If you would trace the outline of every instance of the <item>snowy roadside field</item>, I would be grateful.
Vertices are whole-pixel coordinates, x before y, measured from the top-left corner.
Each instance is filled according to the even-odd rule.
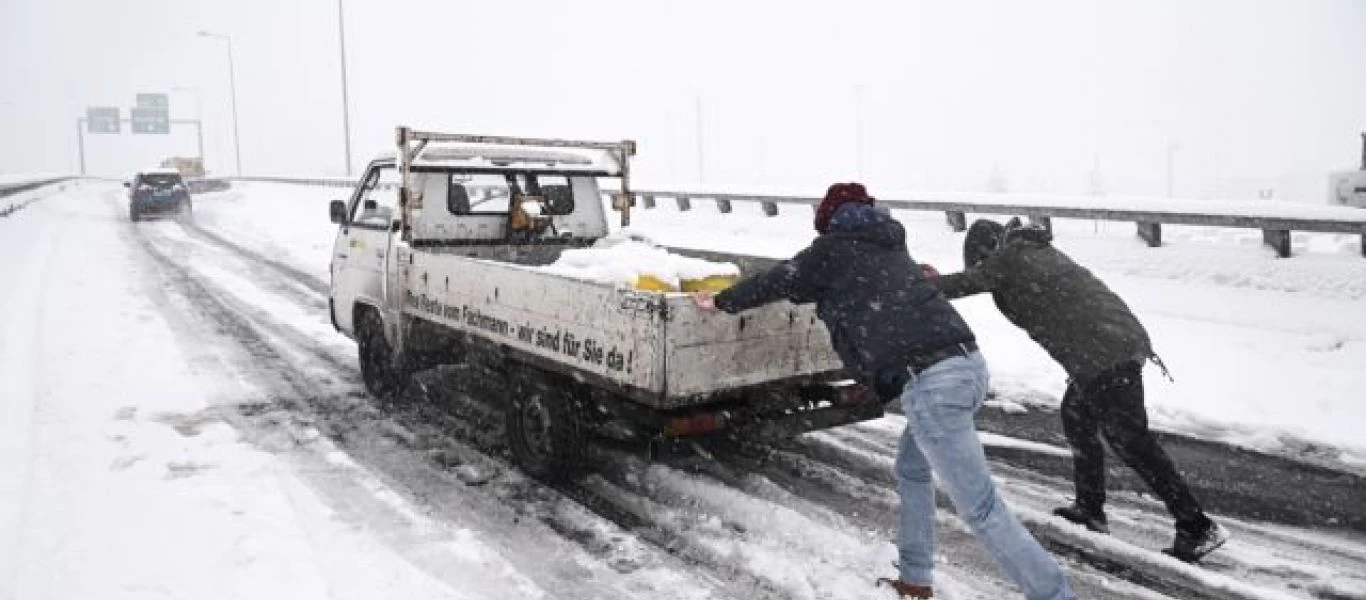
[[[241,184],[229,192],[198,196],[194,226],[166,220],[130,224],[117,185],[93,185],[39,202],[0,225],[1,275],[12,285],[0,295],[0,559],[0,598],[116,597],[469,598],[887,598],[871,579],[891,574],[895,498],[888,471],[900,416],[815,434],[767,453],[720,456],[711,461],[645,463],[640,456],[611,451],[601,471],[571,486],[551,489],[525,479],[488,442],[498,431],[476,408],[455,418],[420,408],[449,402],[445,371],[426,372],[416,388],[430,394],[417,408],[384,408],[359,386],[354,344],[332,331],[326,315],[326,274],[334,227],[324,213],[339,190],[275,184]],[[1130,571],[1160,578],[1143,584],[1065,551],[1061,556],[1075,584],[1086,598],[1366,598],[1366,547],[1339,530],[1316,531],[1220,517],[1239,540],[1203,568],[1182,566],[1154,551],[1169,541],[1170,524],[1151,498],[1114,494],[1115,538],[1095,536],[1046,516],[1064,494],[1064,481],[998,465],[1003,491],[1025,521],[1063,545],[1126,561]],[[735,222],[700,209],[689,215],[637,213],[641,229],[661,240],[703,230],[711,247],[782,255],[809,238],[807,215]],[[1014,596],[950,511],[940,511],[942,562],[936,596],[964,600]],[[1020,360],[1002,346],[992,351],[998,387],[1014,401],[1046,401],[1025,372],[1012,389],[1002,371]],[[912,246],[937,234],[937,219],[912,224]],[[994,436],[988,442],[1056,455],[1058,449]],[[955,236],[943,232],[938,265],[953,265]],[[997,337],[972,317],[980,335]],[[1262,261],[1259,248],[1237,248]]]

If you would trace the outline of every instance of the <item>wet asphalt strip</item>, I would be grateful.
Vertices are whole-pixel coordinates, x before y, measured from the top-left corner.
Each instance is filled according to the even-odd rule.
[[[1157,437],[1208,511],[1249,519],[1303,527],[1342,528],[1357,532],[1366,532],[1366,478],[1356,474],[1283,457],[1171,433],[1158,432]],[[1067,448],[1057,410],[1033,407],[1022,413],[987,407],[978,416],[978,429],[1014,438]],[[990,458],[1038,472],[1071,480],[1072,459],[1016,448],[993,446],[987,448]],[[1107,461],[1107,485],[1109,489],[1148,493],[1146,485],[1110,452]]]

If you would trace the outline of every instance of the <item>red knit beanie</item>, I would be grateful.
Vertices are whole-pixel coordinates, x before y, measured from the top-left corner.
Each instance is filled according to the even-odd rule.
[[[864,185],[857,183],[835,183],[828,188],[823,200],[817,208],[814,223],[816,231],[822,235],[828,232],[830,222],[836,211],[846,203],[859,203],[873,206],[875,200],[869,196]]]

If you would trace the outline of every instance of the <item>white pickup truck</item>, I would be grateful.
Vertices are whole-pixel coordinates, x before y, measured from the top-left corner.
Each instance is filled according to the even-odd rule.
[[[596,436],[653,443],[692,436],[785,436],[881,416],[882,404],[843,377],[825,329],[809,306],[773,305],[737,316],[700,313],[686,294],[654,292],[564,276],[543,270],[567,249],[587,247],[610,233],[601,182],[615,182],[610,204],[627,227],[634,198],[628,185],[634,142],[592,142],[429,133],[399,127],[395,154],[372,161],[348,201],[333,201],[329,216],[339,225],[331,268],[330,316],[337,329],[357,341],[364,383],[374,395],[393,394],[411,372],[441,364],[468,363],[503,391],[507,443],[515,461],[532,476],[555,478],[583,466],[585,444]],[[750,268],[765,261],[748,257],[710,254]]]

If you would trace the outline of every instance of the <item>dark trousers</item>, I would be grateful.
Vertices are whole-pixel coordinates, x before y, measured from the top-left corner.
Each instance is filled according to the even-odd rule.
[[[1141,478],[1175,518],[1177,529],[1194,534],[1202,533],[1210,522],[1168,455],[1159,445],[1149,426],[1145,407],[1141,363],[1136,361],[1123,364],[1088,381],[1069,385],[1062,402],[1061,412],[1065,434],[1072,449],[1074,460],[1074,479],[1078,506],[1091,512],[1100,513],[1106,500],[1105,481],[1105,452],[1101,442],[1102,436],[1115,454]]]

